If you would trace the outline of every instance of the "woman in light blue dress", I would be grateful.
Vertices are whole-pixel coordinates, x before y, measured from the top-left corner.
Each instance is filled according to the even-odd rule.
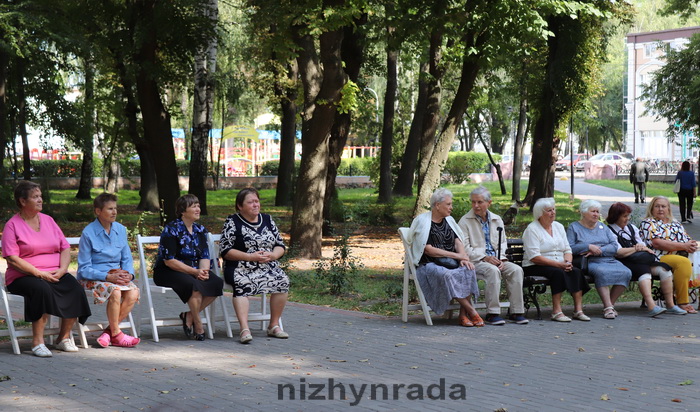
[[[581,220],[570,225],[567,230],[567,237],[576,261],[580,262],[584,256],[588,259],[588,274],[594,277],[596,288],[604,305],[603,316],[607,319],[615,319],[617,313],[614,308],[615,302],[628,286],[632,275],[630,269],[616,259],[615,256],[620,246],[612,233],[600,220],[600,214],[601,204],[594,200],[585,200],[580,205]]]

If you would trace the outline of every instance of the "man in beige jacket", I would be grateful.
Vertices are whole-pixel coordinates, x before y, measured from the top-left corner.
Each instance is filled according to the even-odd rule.
[[[525,324],[529,322],[524,316],[523,291],[523,271],[521,267],[507,260],[505,256],[507,244],[506,234],[502,231],[504,227],[501,217],[489,211],[491,203],[491,194],[485,187],[479,186],[471,192],[470,197],[472,209],[460,219],[458,224],[465,236],[465,249],[475,267],[477,278],[485,281],[485,301],[487,309],[486,323],[494,325],[502,325],[507,322],[499,315],[501,311],[499,297],[502,277],[505,281],[508,297],[510,304],[510,313],[509,320],[518,324]],[[499,249],[499,227],[502,234]]]

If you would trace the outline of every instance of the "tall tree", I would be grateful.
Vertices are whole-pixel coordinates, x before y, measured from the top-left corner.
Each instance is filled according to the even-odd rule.
[[[537,100],[537,119],[534,126],[532,158],[540,161],[532,162],[528,190],[525,201],[531,205],[540,198],[553,196],[555,164],[558,146],[570,116],[582,107],[588,96],[594,91],[598,81],[599,67],[605,59],[605,47],[616,26],[609,21],[613,17],[613,23],[626,22],[631,13],[631,6],[625,2],[613,3],[601,0],[587,2],[573,9],[574,14],[559,13],[550,15],[547,20],[549,31],[553,34],[548,38],[546,59],[541,86],[541,94]]]
[[[83,61],[84,84],[83,91],[83,122],[84,126],[81,131],[81,135],[79,139],[83,142],[82,151],[83,155],[81,167],[80,182],[78,190],[76,194],[76,198],[81,199],[91,199],[91,193],[93,177],[94,140],[96,129],[95,90],[95,66],[93,60],[93,56],[88,52]]]
[[[208,174],[208,165],[207,158],[210,130],[212,130],[214,101],[214,74],[216,70],[216,62],[218,41],[216,36],[212,36],[204,47],[200,48],[195,59],[195,76],[193,114],[192,138],[190,168],[189,192],[197,196],[199,200],[202,214],[207,215],[207,198],[206,181]],[[218,0],[208,0],[203,10],[207,18],[211,19],[214,25],[218,20]]]
[[[385,3],[386,16],[387,20],[386,29],[387,46],[386,47],[386,79],[387,83],[384,100],[382,133],[381,138],[380,171],[378,192],[378,203],[390,203],[392,195],[392,147],[394,136],[394,118],[396,97],[398,85],[397,73],[398,55],[398,40],[395,34],[396,29],[395,24],[392,20],[394,16],[395,5],[390,1]]]
[[[667,135],[674,136],[685,133],[694,136],[694,145],[699,143],[698,136],[700,136],[700,34],[696,34],[691,37],[686,49],[676,50],[669,48],[666,58],[666,64],[655,72],[649,85],[645,86],[641,97],[646,103],[649,111],[654,113],[658,119],[665,119],[668,123]]]

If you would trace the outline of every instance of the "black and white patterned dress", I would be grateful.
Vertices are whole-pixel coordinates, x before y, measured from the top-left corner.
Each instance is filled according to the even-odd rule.
[[[234,287],[234,297],[250,296],[263,293],[285,293],[289,291],[289,279],[276,260],[267,263],[259,262],[228,260],[224,259],[224,277],[226,282]],[[277,227],[270,215],[261,213],[257,223],[248,222],[239,214],[230,215],[224,223],[220,245],[222,258],[231,249],[239,250],[245,253],[252,253],[260,251],[266,251],[270,252],[277,246],[285,247]]]

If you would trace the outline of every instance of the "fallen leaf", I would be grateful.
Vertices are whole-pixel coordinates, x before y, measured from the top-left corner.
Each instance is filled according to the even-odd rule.
[[[522,365],[520,364],[513,364],[512,367],[519,367]]]
[[[615,389],[617,389],[623,391],[629,391],[629,389],[624,387],[619,387]]]
[[[551,352],[550,355],[555,355],[558,353],[556,352]]]
[[[414,369],[418,369],[418,366],[412,366],[409,368]]]
[[[609,398],[608,394],[603,394],[600,399],[604,401],[608,401],[609,399]]]
[[[693,338],[697,337],[696,336],[695,334],[689,334],[688,337]]]
[[[330,362],[337,362],[341,363],[344,362],[348,362],[345,360],[337,360],[331,359]]]
[[[582,347],[578,347],[578,351],[581,352],[585,352],[585,349]]]
[[[247,367],[249,368],[254,368],[257,366],[254,364],[249,366]]]
[[[609,359],[613,359],[613,356],[611,355],[608,356]]]
[[[671,400],[673,401],[671,402],[681,403],[682,401],[681,399],[675,398]]]
[[[575,332],[566,332],[569,334],[575,334]]]
[[[395,347],[406,346],[406,344],[404,343],[399,343],[395,344]]]
[[[641,340],[641,336],[635,336],[635,339],[639,340],[640,338]]]
[[[363,359],[359,360],[359,362],[367,362],[370,360],[366,359]]]
[[[123,399],[129,399],[129,397],[128,396],[124,396]]]
[[[691,385],[695,382],[694,381],[689,379],[679,383],[677,384],[681,386]]]
[[[161,390],[163,391],[159,391],[163,394],[167,394],[170,392],[166,390]]]
[[[0,376],[0,382],[7,381],[11,380],[10,376],[6,375],[2,376]]]
[[[75,383],[71,383],[70,385],[69,383],[69,386],[74,387],[77,385]]]

